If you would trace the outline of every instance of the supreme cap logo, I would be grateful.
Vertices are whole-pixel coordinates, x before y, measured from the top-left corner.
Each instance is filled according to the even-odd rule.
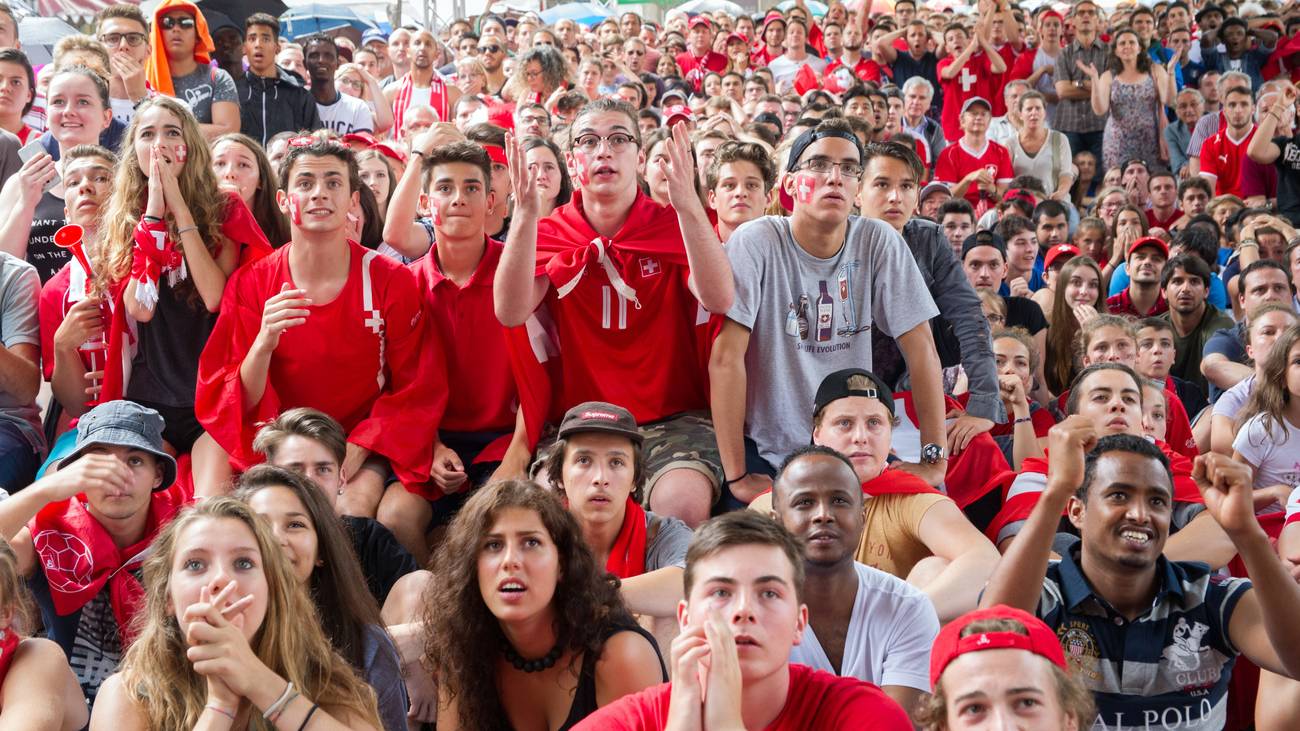
[[[593,411],[582,412],[581,419],[594,419],[610,421],[618,421],[618,416],[609,412]]]

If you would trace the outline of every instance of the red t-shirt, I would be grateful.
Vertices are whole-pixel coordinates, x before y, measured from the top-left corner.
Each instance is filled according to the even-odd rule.
[[[999,91],[989,98],[992,105],[992,116],[997,117],[1005,116],[1007,112],[1004,94],[1000,92],[1008,80],[1015,78],[1012,74],[1013,68],[1016,64],[1018,57],[1023,54],[1023,48],[1019,51],[1013,47],[1009,42],[997,49],[997,53],[1002,57],[1007,70],[998,74],[993,74],[994,88]]]
[[[942,75],[944,70],[953,63],[954,58],[950,56],[938,61],[937,69],[943,94],[943,101],[941,115],[941,123],[946,140],[958,140],[962,135],[960,120],[961,107],[968,98],[980,97],[989,101],[991,105],[997,105],[995,100],[1002,95],[998,86],[987,55],[981,52],[974,55],[952,79],[944,79]]]
[[[796,664],[789,664],[790,681],[786,702],[779,715],[762,731],[840,731],[844,729],[869,728],[879,731],[907,731],[913,728],[906,714],[899,705],[876,686],[850,677],[842,677]],[[574,727],[574,731],[661,731],[667,725],[672,683],[665,683],[622,698],[596,711]]]
[[[1156,216],[1154,209],[1147,209],[1145,212],[1149,227],[1166,229],[1166,231],[1184,215],[1181,209],[1175,208],[1168,218],[1162,220]]]
[[[1014,175],[1010,153],[1005,147],[988,139],[983,150],[968,150],[959,135],[956,142],[948,145],[941,151],[935,166],[934,181],[945,183],[952,187],[973,171],[982,168],[993,168],[994,178],[998,184],[1009,184]],[[965,197],[973,206],[979,204],[980,190],[974,183],[966,189]]]
[[[675,59],[681,71],[683,79],[691,83],[697,92],[702,88],[703,79],[707,72],[712,71],[719,73],[724,73],[728,66],[728,60],[725,55],[711,50],[701,57],[694,56],[689,50],[677,55]]]
[[[460,287],[444,276],[437,264],[437,257],[432,251],[410,267],[416,278],[434,334],[441,339],[440,351],[446,355],[448,383],[455,385],[449,389],[446,409],[439,427],[445,430],[467,432],[501,432],[513,430],[515,421],[514,405],[518,397],[506,345],[506,331],[495,315],[493,301],[493,280],[503,247],[502,243],[489,239],[479,264],[465,285]]]
[[[1222,129],[1203,144],[1200,155],[1201,165],[1201,175],[1215,180],[1215,196],[1229,194],[1246,197],[1242,192],[1241,179],[1242,162],[1246,156],[1246,150],[1255,131],[1253,126],[1251,130],[1242,140],[1233,141],[1227,128]]]
[[[605,401],[626,407],[640,423],[660,420],[684,411],[707,408],[707,393],[698,362],[695,326],[699,304],[688,288],[689,270],[674,209],[660,205],[640,194],[627,223],[606,245],[606,255],[624,283],[635,291],[636,301],[623,297],[602,266],[589,260],[577,285],[561,297],[559,291],[567,282],[553,280],[545,301],[554,321],[563,366],[555,392],[554,410],[563,411],[579,403],[592,400]],[[576,235],[557,224],[563,209],[538,223],[539,240]],[[635,243],[639,237],[651,235],[664,242],[664,255],[651,254]],[[580,196],[574,196],[565,215],[581,214]],[[586,239],[570,243],[586,244]]]
[[[852,68],[853,73],[859,80],[866,81],[881,82],[885,75],[892,77],[887,66],[882,66],[873,60],[863,57]],[[822,75],[828,78],[839,68],[845,65],[839,57],[829,62]]]

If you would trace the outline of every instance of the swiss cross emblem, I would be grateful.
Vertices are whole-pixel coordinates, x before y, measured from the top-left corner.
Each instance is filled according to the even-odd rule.
[[[980,646],[984,646],[990,644],[991,642],[987,635],[988,634],[981,634],[980,638],[977,640],[976,644]]]
[[[972,73],[968,67],[963,67],[960,73],[959,78],[962,88],[963,93],[969,93],[973,86],[978,81],[978,77]]]
[[[639,259],[639,263],[642,277],[650,277],[661,273],[661,265],[658,259],[643,257]]]

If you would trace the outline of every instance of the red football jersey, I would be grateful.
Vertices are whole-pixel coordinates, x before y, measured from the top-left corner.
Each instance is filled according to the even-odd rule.
[[[991,105],[997,105],[995,99],[1001,96],[1001,90],[997,84],[997,80],[991,70],[990,62],[986,54],[980,52],[975,54],[952,79],[942,79],[943,71],[953,63],[953,57],[946,57],[938,62],[937,69],[943,94],[941,121],[945,138],[950,141],[959,139],[962,135],[960,120],[960,110],[966,100],[973,97],[980,97],[989,101]]]
[[[991,169],[998,184],[1009,184],[1014,175],[1010,153],[1005,147],[988,139],[983,150],[971,150],[966,147],[964,141],[959,137],[955,143],[947,145],[941,152],[935,166],[934,181],[947,183],[951,188],[973,171],[982,168]],[[965,197],[973,206],[979,203],[980,192],[978,186],[972,184],[966,189]]]
[[[724,73],[729,65],[727,57],[715,51],[709,51],[705,56],[697,57],[687,51],[677,55],[675,59],[680,69],[683,79],[691,83],[697,92],[701,89],[704,77],[709,71]]]
[[[441,351],[446,354],[448,384],[455,384],[449,389],[447,405],[439,427],[450,431],[473,432],[495,432],[512,431],[515,423],[515,406],[518,396],[506,346],[506,331],[495,315],[493,301],[493,279],[504,245],[488,238],[480,263],[463,288],[444,276],[437,264],[434,250],[411,265],[435,336],[441,339]]]
[[[1200,155],[1201,165],[1200,174],[1214,180],[1215,196],[1229,194],[1245,197],[1241,191],[1241,175],[1242,163],[1246,155],[1246,150],[1255,131],[1253,126],[1251,130],[1242,140],[1233,140],[1227,127],[1222,129],[1203,144]]]

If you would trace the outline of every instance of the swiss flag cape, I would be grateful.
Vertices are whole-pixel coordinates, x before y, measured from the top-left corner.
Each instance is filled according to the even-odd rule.
[[[1003,505],[985,532],[996,543],[1002,530],[1010,524],[1028,519],[1041,494],[1046,489],[1048,472],[1048,454],[1046,449],[1043,457],[1024,459],[1020,473],[1008,470],[993,477],[988,487],[998,486],[1003,490]],[[1173,450],[1167,443],[1156,441],[1157,445],[1170,461],[1173,477],[1175,502],[1190,503],[1203,503],[1203,499],[1191,474],[1192,465],[1189,459]]]
[[[946,494],[962,509],[984,496],[993,486],[987,478],[1010,469],[996,441],[987,433],[978,435],[961,454],[949,458],[943,486]],[[892,445],[900,458],[914,462],[919,456],[919,422],[910,390],[894,393],[896,404],[900,399],[905,407],[898,415],[901,423],[894,430]],[[945,410],[961,409],[961,404],[949,397],[945,397]]]
[[[877,477],[862,483],[862,489],[865,494],[873,496],[908,494],[942,493],[915,475],[895,469],[886,469]]]
[[[820,82],[816,73],[809,64],[805,63],[800,67],[795,76],[793,82],[794,89],[798,94],[802,95],[814,89],[820,88]]]
[[[647,539],[646,512],[629,496],[626,502],[625,515],[623,522],[606,562],[606,570],[622,579],[633,577],[645,573],[645,559]]]
[[[128,279],[124,279],[111,286],[111,316],[104,379],[99,403],[123,398],[136,342],[134,322],[130,321],[122,302]],[[221,231],[228,241],[240,247],[239,251],[238,266],[260,259],[271,253],[273,249],[248,207],[236,193],[226,191],[227,200]]]
[[[131,620],[143,605],[144,588],[131,572],[142,564],[156,535],[189,499],[178,484],[152,494],[143,537],[134,544],[119,549],[104,526],[89,513],[84,495],[47,505],[40,510],[27,526],[50,589],[55,610],[60,617],[72,614],[80,609],[99,593],[106,584],[110,587],[110,604],[125,644],[130,643]]]
[[[0,640],[0,687],[2,687],[17,650],[20,639],[19,635],[10,627],[6,627]]]
[[[639,190],[625,224],[611,239],[604,238],[591,227],[583,213],[582,190],[576,190],[569,202],[538,223],[536,276],[548,276],[561,299],[585,276],[606,277],[615,288],[626,295],[625,273],[634,270],[641,255],[656,256],[670,263],[686,265],[687,259],[679,224],[672,208],[660,205]],[[559,352],[547,311],[540,309],[525,325],[509,329],[508,345],[527,429],[530,447],[535,446],[545,422],[551,415]]]
[[[238,270],[226,287],[217,323],[200,359],[195,410],[198,420],[230,456],[231,464],[242,470],[262,460],[250,445],[261,423],[292,407],[311,406],[339,420],[351,442],[388,459],[399,480],[410,491],[434,500],[442,495],[429,481],[433,445],[446,401],[445,360],[437,350],[438,340],[430,334],[414,275],[404,266],[350,241],[349,277],[333,302],[312,305],[307,323],[284,331],[271,363],[261,401],[248,404],[240,378],[241,365],[258,334],[266,301],[292,280],[288,259],[296,243],[290,242],[263,260]]]

